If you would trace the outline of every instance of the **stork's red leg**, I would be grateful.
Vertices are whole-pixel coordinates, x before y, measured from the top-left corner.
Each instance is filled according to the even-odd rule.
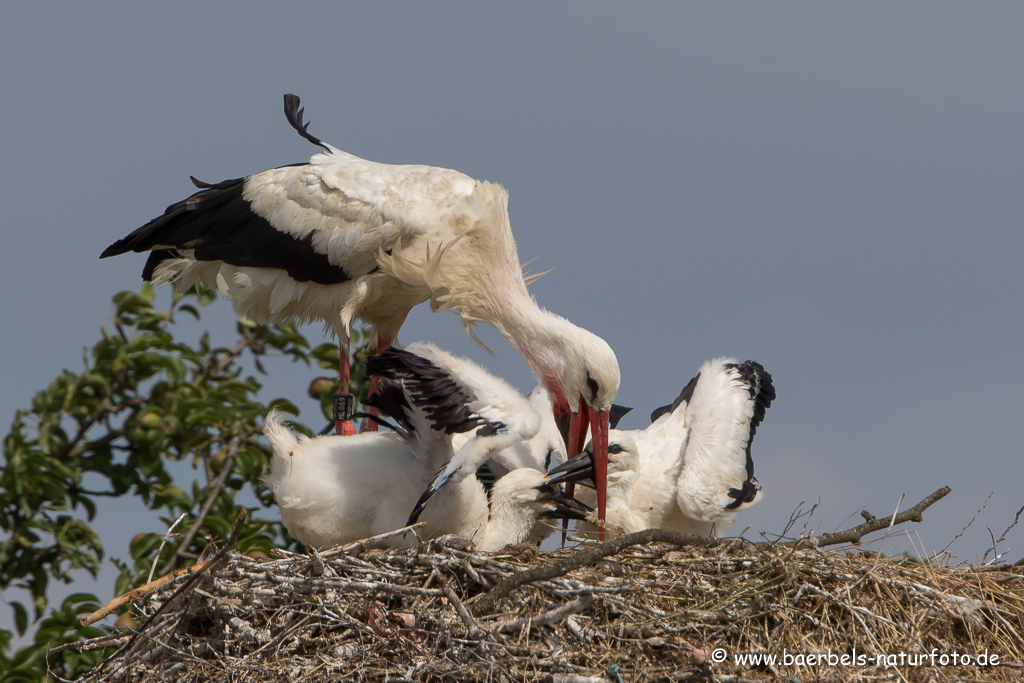
[[[376,342],[376,350],[378,354],[390,347],[393,341],[392,337],[388,336],[378,335]],[[377,376],[371,376],[368,391],[368,395],[375,395],[381,391],[383,380]],[[378,423],[368,418],[364,418],[361,423],[359,432],[378,431]],[[378,409],[374,406],[366,406],[366,412],[374,415],[378,415]]]
[[[347,436],[356,434],[355,426],[351,419],[338,419],[345,417],[345,412],[351,412],[352,406],[352,398],[350,393],[350,374],[348,345],[339,341],[339,387],[338,392],[335,396],[335,406],[334,410],[336,433],[343,436]],[[347,405],[347,410],[341,410],[343,405]]]

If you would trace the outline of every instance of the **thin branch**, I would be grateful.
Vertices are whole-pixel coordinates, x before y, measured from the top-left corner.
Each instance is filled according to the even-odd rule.
[[[865,536],[873,532],[910,521],[919,523],[923,521],[922,513],[929,507],[946,496],[951,492],[950,487],[945,486],[931,494],[914,506],[889,518],[881,518],[868,521],[851,529],[834,533],[824,534],[816,538],[801,539],[783,544],[801,548],[823,547],[848,543],[857,543]]]
[[[970,527],[986,507],[993,494],[991,492],[982,505],[976,512],[972,518],[960,531],[938,554],[941,555],[945,553],[951,545],[964,535],[964,534]]]
[[[99,650],[120,646],[131,637],[130,635],[116,636],[106,635],[101,637],[93,639],[73,641],[53,648],[47,651],[47,655],[55,654],[68,649],[74,649],[80,652]]]
[[[815,538],[798,540],[780,544],[762,542],[756,543],[739,539],[711,538],[661,529],[650,529],[625,535],[613,540],[578,551],[564,560],[516,573],[500,581],[474,603],[474,612],[478,615],[492,612],[500,601],[518,587],[534,582],[556,578],[576,569],[594,564],[600,559],[616,553],[629,546],[654,542],[659,542],[682,546],[716,547],[724,545],[739,544],[750,548],[767,549],[780,546],[796,548],[822,548],[827,546],[858,542],[869,533],[909,521],[921,522],[923,511],[950,493],[950,487],[942,487],[911,508],[890,518],[872,520],[846,531],[828,534]]]
[[[225,559],[229,550],[234,546],[248,517],[248,512],[244,507],[236,519],[231,534],[222,548],[209,560],[196,566],[198,567],[184,583],[166,600],[160,606],[138,629],[127,642],[112,655],[101,663],[98,670],[130,649],[132,645],[145,630],[168,606],[174,603],[178,597],[197,584],[198,579],[211,567],[219,563]]]
[[[171,538],[173,530],[188,514],[187,510],[181,514],[174,523],[170,526],[165,534],[164,534],[154,560],[148,577],[147,582],[151,582],[164,547],[169,539]]]
[[[528,625],[539,627],[550,624],[559,622],[571,615],[585,611],[593,606],[595,602],[594,594],[587,593],[578,599],[544,613],[535,617],[529,616],[505,623],[498,630],[503,633],[513,633]]]
[[[988,557],[989,553],[995,553],[996,556],[993,561],[998,558],[998,553],[997,546],[1004,541],[1009,532],[1019,523],[1022,514],[1024,514],[1024,506],[1018,510],[1013,521],[1006,530],[1002,533],[1000,537],[994,541],[993,546],[988,550],[986,552],[982,559],[982,564],[985,564]]]
[[[181,576],[202,571],[210,562],[204,561],[192,566],[181,568],[121,595],[115,598],[99,609],[81,619],[82,626],[88,626],[104,618],[126,604],[142,598],[167,583]]]
[[[226,457],[221,470],[217,478],[213,483],[201,510],[189,530],[182,539],[175,551],[161,569],[161,573],[165,573],[171,570],[179,557],[184,556],[205,520],[207,516],[212,509],[221,490],[233,468],[235,457],[239,450],[243,438],[239,434],[230,439],[226,447]]]

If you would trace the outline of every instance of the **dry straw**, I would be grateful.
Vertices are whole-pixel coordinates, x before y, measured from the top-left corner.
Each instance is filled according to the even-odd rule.
[[[770,543],[703,539],[652,529],[602,544],[546,553],[518,545],[495,555],[476,553],[468,541],[449,536],[412,549],[380,550],[365,542],[326,552],[258,560],[233,552],[231,539],[195,571],[133,591],[130,603],[139,625],[132,630],[73,645],[81,649],[107,648],[111,654],[85,681],[336,681],[340,680],[479,681],[549,680],[554,682],[681,681],[1012,681],[1024,680],[1024,571],[1012,566],[952,567],[905,558],[886,558],[861,549],[864,536],[914,519],[949,490],[942,489],[901,515],[881,520],[871,518],[848,533]],[[735,654],[779,656],[776,664],[739,664]],[[964,665],[962,655],[998,655],[997,666]],[[840,660],[861,654],[867,661]]]

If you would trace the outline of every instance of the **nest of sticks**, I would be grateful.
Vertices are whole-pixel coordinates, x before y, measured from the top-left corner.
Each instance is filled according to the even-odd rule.
[[[254,559],[233,551],[231,539],[205,561],[128,593],[84,620],[91,623],[130,605],[139,622],[135,628],[67,646],[113,653],[83,681],[223,681],[450,680],[497,681],[544,680],[563,683],[638,681],[865,681],[1018,681],[1024,676],[1024,566],[947,567],[905,558],[885,558],[851,544],[867,534],[920,518],[922,510],[949,491],[944,488],[894,519],[873,520],[840,534],[771,543],[695,537],[653,529],[602,543],[545,553],[523,544],[493,555],[475,552],[470,541],[450,536],[409,549],[378,549],[370,540],[325,552]],[[738,661],[736,656],[776,655],[776,662]],[[986,665],[963,660],[988,652]]]

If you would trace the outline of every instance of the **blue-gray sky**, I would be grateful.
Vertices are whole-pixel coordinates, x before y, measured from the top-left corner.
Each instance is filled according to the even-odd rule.
[[[963,560],[980,556],[1024,503],[1018,393],[1024,384],[1021,256],[1024,207],[1024,6],[1008,3],[655,3],[377,4],[229,2],[221,3],[6,5],[0,11],[0,78],[5,106],[0,134],[0,215],[3,231],[0,308],[4,423],[64,367],[74,369],[111,312],[110,295],[139,285],[144,256],[97,260],[100,250],[192,191],[189,174],[213,182],[307,159],[314,150],[287,126],[280,107],[283,92],[302,95],[313,133],[339,147],[372,160],[444,166],[505,185],[522,258],[550,272],[532,288],[541,304],[606,338],[618,354],[623,380],[618,402],[637,408],[623,426],[638,427],[653,408],[672,400],[703,360],[720,354],[760,360],[775,377],[779,397],[754,441],[755,468],[767,496],[737,526],[777,533],[800,501],[822,502],[813,525],[830,531],[863,506],[882,516],[948,483],[954,492],[913,527],[927,551],[944,547],[994,493],[975,525],[951,548]],[[467,338],[454,314],[431,314],[424,305],[410,316],[401,341],[429,340],[478,360],[528,391],[534,383],[522,359],[491,331],[483,337],[499,356],[494,363]],[[99,519],[109,554],[122,557],[134,532],[159,530],[151,516],[106,513]],[[313,371],[280,365],[268,387],[299,402],[310,422],[320,422],[304,392]],[[227,335],[234,323],[229,306],[219,304],[204,320]],[[1024,528],[1009,534],[1010,560],[1024,558]],[[81,585],[108,598],[112,585]]]

